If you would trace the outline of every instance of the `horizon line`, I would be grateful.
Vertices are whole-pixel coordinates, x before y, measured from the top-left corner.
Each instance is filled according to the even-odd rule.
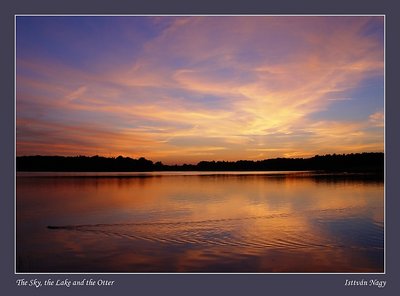
[[[202,162],[232,162],[230,163],[241,161],[246,161],[255,162],[268,160],[281,159],[310,159],[319,156],[319,157],[328,156],[344,156],[362,154],[385,154],[385,151],[374,151],[372,152],[361,152],[339,153],[316,154],[312,156],[306,157],[279,157],[259,159],[248,159],[226,160],[201,160],[196,163],[185,163],[177,164],[179,163],[170,164],[166,164],[161,161],[157,160],[153,160],[145,157],[146,156],[139,156],[135,157],[119,155],[117,156],[106,156],[95,154],[97,155],[42,155],[38,154],[32,155],[16,155],[15,158],[24,157],[62,157],[66,158],[70,157],[71,158],[84,157],[91,158],[96,157],[110,159],[116,159],[120,157],[125,158],[136,160],[143,159],[150,161],[154,163],[161,163],[162,165],[173,166],[192,165],[196,165]]]

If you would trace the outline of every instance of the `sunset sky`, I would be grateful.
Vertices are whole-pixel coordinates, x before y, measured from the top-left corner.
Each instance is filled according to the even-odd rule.
[[[384,150],[384,16],[201,16],[172,17],[162,16],[42,16],[16,16],[16,117],[17,155],[88,155],[143,157],[168,164],[196,163],[201,160],[254,160],[279,157],[308,157],[317,154],[365,152],[379,152]]]

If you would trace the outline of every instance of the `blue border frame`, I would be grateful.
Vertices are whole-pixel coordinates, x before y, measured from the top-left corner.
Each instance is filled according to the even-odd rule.
[[[220,295],[267,294],[290,295],[296,293],[312,295],[376,295],[395,295],[400,291],[398,259],[399,239],[397,225],[400,221],[397,211],[400,207],[400,189],[398,185],[397,166],[399,162],[400,141],[397,127],[400,127],[400,117],[396,112],[400,109],[397,90],[400,46],[400,10],[395,0],[387,1],[366,0],[361,2],[346,0],[329,1],[309,0],[282,0],[274,3],[258,0],[249,0],[240,3],[229,1],[164,1],[160,0],[136,1],[118,1],[92,0],[83,2],[78,0],[63,1],[58,3],[50,0],[15,0],[8,3],[1,2],[0,29],[2,41],[0,60],[1,69],[0,126],[1,143],[0,164],[0,190],[1,204],[0,227],[2,238],[0,264],[2,290],[9,295],[95,295],[125,294],[144,295],[172,294],[177,295],[196,295],[215,294]],[[14,274],[14,151],[15,147],[14,130],[14,15],[19,14],[147,14],[335,14],[386,14],[386,160],[386,227],[387,259],[386,274],[379,275],[359,274],[262,274],[216,275],[212,274],[196,275],[191,274],[153,275],[115,275],[68,275],[42,274],[28,275]],[[69,288],[43,287],[39,289],[31,287],[17,287],[16,280],[20,278],[45,280],[50,278],[80,280],[86,278],[116,280],[113,287],[79,287]],[[367,287],[344,287],[345,279],[353,280],[370,279],[387,280],[387,285],[383,289]]]

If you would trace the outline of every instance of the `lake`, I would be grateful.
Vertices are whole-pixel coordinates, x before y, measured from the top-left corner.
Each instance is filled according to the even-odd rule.
[[[16,179],[16,272],[96,272],[116,272],[139,273],[156,272],[287,273],[330,272],[351,273],[355,272],[370,273],[384,273],[384,181],[373,176],[352,174],[325,174],[310,172],[159,172],[137,173],[32,173],[18,172]]]

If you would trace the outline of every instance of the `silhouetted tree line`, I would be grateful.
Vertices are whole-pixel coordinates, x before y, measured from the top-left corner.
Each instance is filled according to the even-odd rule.
[[[354,154],[330,154],[321,156],[317,155],[310,158],[279,158],[254,161],[245,160],[233,161],[202,161],[195,165],[188,164],[178,165],[165,165],[160,162],[155,163],[142,157],[138,159],[119,156],[115,158],[109,158],[98,156],[89,157],[85,156],[66,157],[60,156],[21,156],[16,158],[16,167],[17,171],[72,171],[81,172],[85,171],[89,172],[98,171],[119,171],[123,172],[132,171],[268,171],[313,170],[360,172],[383,172],[384,168],[384,153],[358,153]]]
[[[127,157],[118,156],[117,158],[108,158],[95,155],[91,157],[83,156],[68,157],[58,156],[25,156],[17,157],[16,164],[17,171],[74,171],[78,172],[91,171],[138,171],[150,171],[155,170],[155,166],[153,162],[142,157],[138,159],[134,159]]]

